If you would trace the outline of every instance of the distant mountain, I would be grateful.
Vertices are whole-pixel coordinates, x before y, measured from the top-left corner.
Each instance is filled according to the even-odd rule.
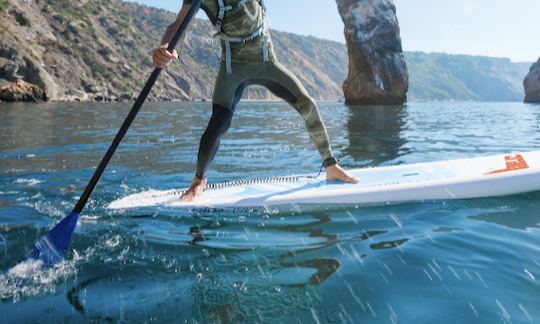
[[[496,101],[522,101],[524,96],[523,82],[531,63],[514,63],[506,58],[497,58],[478,56],[454,55],[435,53],[408,52],[405,54],[409,70],[410,82],[408,97],[410,101],[449,100]]]
[[[11,84],[20,78],[45,90],[48,98],[54,100],[130,100],[138,93],[152,69],[150,60],[151,49],[157,45],[166,26],[174,20],[176,14],[163,10],[118,0],[0,0],[0,87]],[[523,80],[531,63],[513,63],[507,59],[440,54],[406,53],[410,77],[410,88],[408,96],[410,101],[445,100],[519,101],[523,99]],[[272,31],[273,42],[281,62],[296,74],[311,95],[319,100],[339,100],[343,97],[341,86],[347,75],[348,57],[346,47],[342,43],[276,31]],[[158,81],[150,97],[154,100],[207,100],[211,98],[216,70],[219,63],[219,43],[212,40],[213,28],[207,20],[196,20],[191,27],[188,40],[180,50],[180,62],[173,62]],[[248,99],[274,99],[262,88],[253,88],[244,95]]]

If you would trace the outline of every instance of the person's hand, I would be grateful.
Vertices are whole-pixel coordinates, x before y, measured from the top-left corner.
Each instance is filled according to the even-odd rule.
[[[164,44],[153,50],[152,57],[152,59],[154,67],[163,69],[167,67],[170,62],[174,59],[178,59],[178,54],[176,50],[174,50],[171,54],[167,49],[168,44]]]

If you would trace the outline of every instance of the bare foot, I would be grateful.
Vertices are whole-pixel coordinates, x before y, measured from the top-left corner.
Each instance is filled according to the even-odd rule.
[[[336,180],[348,183],[356,183],[358,182],[358,178],[354,176],[349,175],[345,170],[338,165],[337,164],[332,166],[327,167],[326,172],[326,176],[327,180]]]
[[[202,180],[195,176],[192,181],[192,183],[188,191],[183,194],[180,199],[181,202],[191,202],[201,195],[205,188],[207,183],[207,179],[202,179]]]

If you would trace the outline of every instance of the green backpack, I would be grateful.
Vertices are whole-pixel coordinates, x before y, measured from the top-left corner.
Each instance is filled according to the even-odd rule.
[[[232,74],[231,59],[231,43],[245,43],[256,40],[256,39],[263,36],[263,61],[268,62],[268,37],[265,22],[266,8],[263,0],[245,0],[233,1],[233,3],[225,4],[226,0],[217,0],[217,17],[214,24],[217,32],[213,37],[218,37],[224,42],[225,48],[225,57],[227,74]],[[249,10],[248,5],[253,9],[260,9],[260,14],[257,14],[257,10],[253,13]]]

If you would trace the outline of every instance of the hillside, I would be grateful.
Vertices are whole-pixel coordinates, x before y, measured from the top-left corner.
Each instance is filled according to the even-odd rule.
[[[0,80],[5,84],[21,78],[46,89],[49,98],[55,100],[102,100],[128,98],[139,91],[152,69],[150,62],[151,49],[157,45],[167,24],[174,20],[175,14],[163,10],[117,0],[108,1],[100,0],[40,0],[32,1],[0,0],[0,26],[3,34],[0,43]],[[167,100],[172,99],[207,99],[211,97],[216,68],[219,63],[219,45],[210,38],[215,32],[207,20],[197,20],[191,27],[188,41],[180,51],[180,62],[174,62],[162,76],[151,95],[153,99]],[[335,100],[341,98],[341,80],[345,79],[346,66],[338,62],[346,62],[346,53],[343,44],[277,32],[272,32],[278,53],[288,49],[288,56],[281,55],[283,63],[296,73],[305,86],[316,99]],[[247,94],[247,98],[258,99],[268,98],[267,92],[253,91]]]
[[[0,0],[0,86],[22,79],[45,89],[49,100],[129,100],[138,93],[152,69],[150,52],[158,43],[162,33],[175,14],[167,11],[118,0],[36,0],[30,1]],[[521,101],[523,97],[523,80],[531,63],[512,63],[509,59],[410,52],[406,54],[410,78],[409,101],[448,100]],[[310,93],[318,100],[337,100],[343,98],[341,86],[346,77],[348,60],[345,44],[277,31],[272,31],[272,36],[280,61],[296,74]],[[196,20],[192,26],[187,42],[180,50],[180,62],[173,62],[159,80],[151,95],[152,100],[207,100],[211,98],[216,69],[219,63],[219,43],[212,40],[213,29],[207,20]],[[272,99],[268,92],[255,88],[246,93],[246,99]]]
[[[408,94],[411,101],[445,100],[499,101],[523,101],[523,80],[527,73],[530,63],[512,63],[508,58],[497,58],[477,56],[455,55],[432,53],[409,52],[405,54],[409,69],[411,87]]]

